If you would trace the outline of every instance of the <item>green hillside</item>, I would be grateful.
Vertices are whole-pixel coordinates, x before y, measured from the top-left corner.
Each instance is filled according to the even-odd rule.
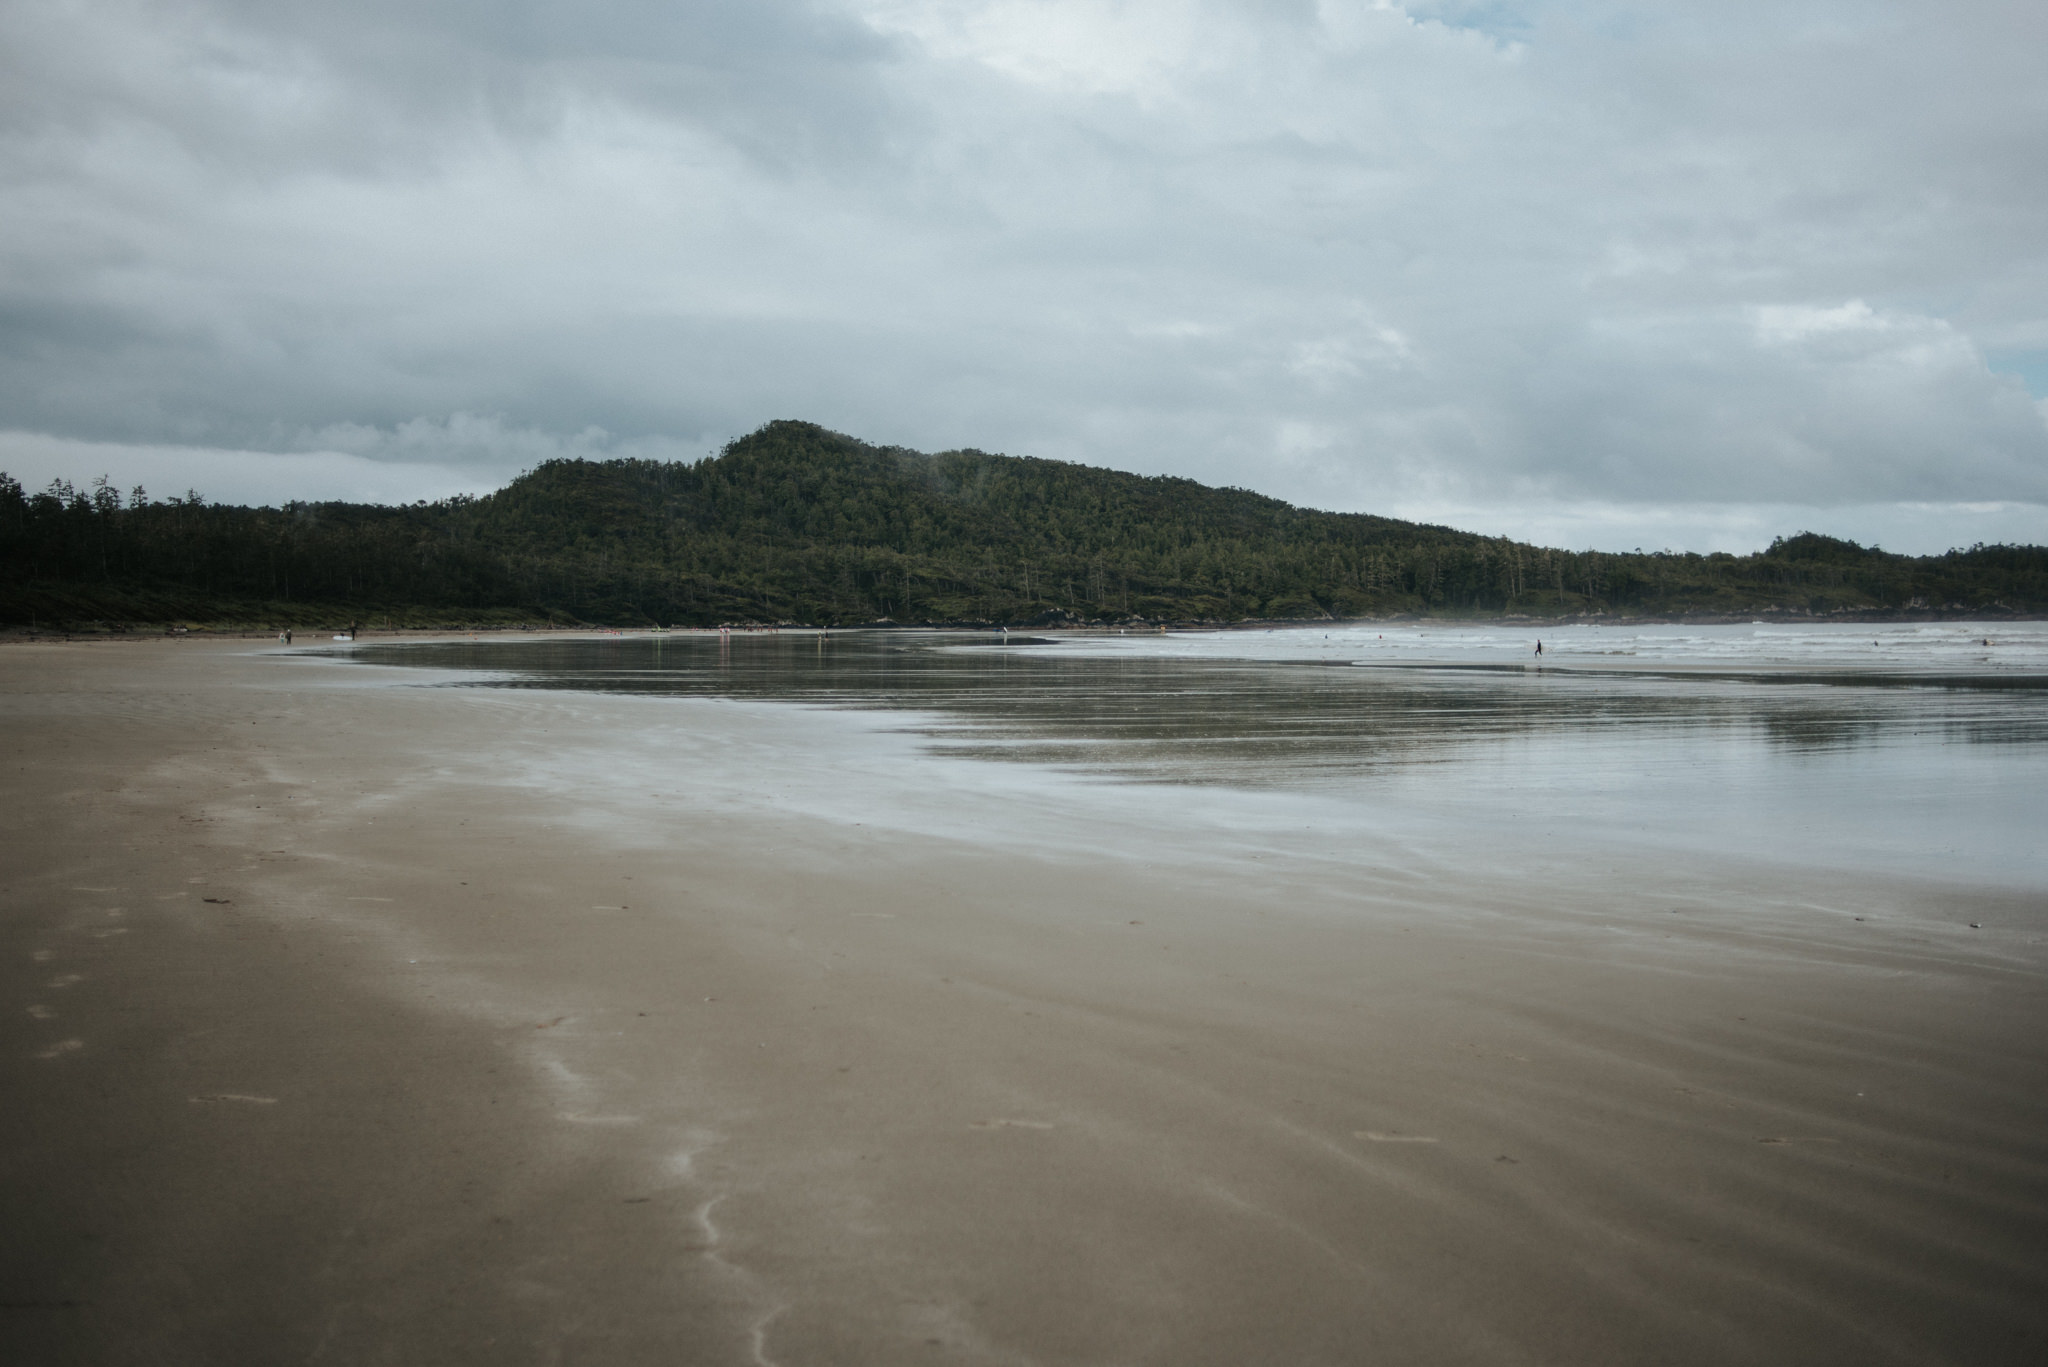
[[[613,624],[787,622],[815,624],[1293,619],[1401,614],[1510,615],[2041,611],[2048,608],[2048,548],[1997,546],[1913,559],[1805,533],[1751,556],[1568,552],[1378,517],[1305,510],[1247,491],[971,450],[930,455],[866,444],[803,422],[771,424],[699,463],[554,461],[487,497],[394,507],[330,503],[254,509],[58,485],[33,495],[0,475],[0,622],[287,622],[352,617],[398,623],[551,620]]]

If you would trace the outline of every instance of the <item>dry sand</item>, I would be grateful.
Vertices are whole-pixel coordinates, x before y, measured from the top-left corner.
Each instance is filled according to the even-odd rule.
[[[1798,881],[1730,858],[1662,869],[1655,899],[1618,863],[1532,883],[1490,866],[1481,832],[1463,864],[1422,858],[1360,832],[1244,837],[1155,790],[988,779],[994,767],[925,757],[881,720],[758,705],[408,686],[400,671],[285,661],[243,645],[151,641],[0,650],[0,1087],[0,1360],[17,1363],[2040,1363],[2048,1350],[2048,917],[2025,892]]]

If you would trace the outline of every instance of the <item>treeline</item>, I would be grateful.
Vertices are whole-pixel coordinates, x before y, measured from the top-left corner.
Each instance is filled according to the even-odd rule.
[[[1247,491],[971,450],[930,455],[869,445],[803,422],[776,422],[699,463],[551,461],[490,496],[395,507],[317,502],[256,509],[59,483],[34,494],[0,474],[0,620],[9,623],[383,621],[398,623],[535,620],[610,624],[784,622],[816,624],[1290,619],[1425,614],[1558,616],[1880,612],[2030,612],[2048,609],[2048,547],[1990,546],[1916,559],[1803,533],[1751,556],[1575,553],[1383,518],[1305,510]]]

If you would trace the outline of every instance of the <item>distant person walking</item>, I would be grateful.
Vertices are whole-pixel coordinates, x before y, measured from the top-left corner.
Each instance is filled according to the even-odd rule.
[[[1542,643],[1540,637],[1536,642],[1534,652],[1535,656],[1541,657],[1544,652]]]

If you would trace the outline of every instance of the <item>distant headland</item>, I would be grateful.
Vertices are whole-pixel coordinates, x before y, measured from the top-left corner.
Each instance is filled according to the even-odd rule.
[[[1571,552],[1389,518],[1308,510],[1244,490],[971,449],[931,454],[869,444],[802,421],[775,421],[701,462],[551,460],[490,495],[400,506],[316,502],[257,509],[58,483],[34,494],[0,474],[0,624],[112,629],[152,625],[270,626],[355,619],[404,627],[511,624],[1079,625],[1093,623],[1220,623],[1398,617],[1699,618],[1793,615],[1836,619],[2032,615],[2048,611],[2048,547],[1998,545],[1909,558],[1806,532],[1751,555]]]

